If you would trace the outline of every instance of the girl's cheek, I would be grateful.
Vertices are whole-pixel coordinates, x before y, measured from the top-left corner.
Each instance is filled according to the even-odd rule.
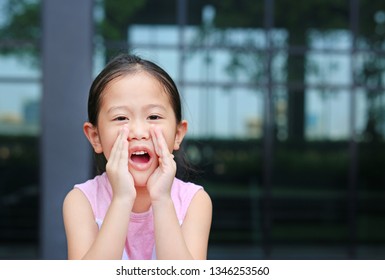
[[[112,125],[109,126],[106,130],[106,134],[107,138],[109,136],[116,139],[113,139],[116,140],[117,136],[118,136],[121,128],[121,126],[112,124]]]

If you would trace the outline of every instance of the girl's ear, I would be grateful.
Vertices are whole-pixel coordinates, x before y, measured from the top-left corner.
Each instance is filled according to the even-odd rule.
[[[188,127],[188,123],[186,120],[182,120],[177,126],[177,129],[174,144],[174,150],[179,150],[181,144],[185,135],[186,135]]]
[[[85,122],[83,126],[83,129],[84,133],[91,144],[96,154],[97,153],[102,153],[103,151],[100,140],[99,134],[97,128],[89,122]]]

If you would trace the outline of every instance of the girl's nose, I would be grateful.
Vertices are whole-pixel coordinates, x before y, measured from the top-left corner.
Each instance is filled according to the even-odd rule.
[[[135,122],[131,122],[131,124],[129,127],[129,140],[138,140],[149,139],[150,135],[150,126],[146,122],[136,121]]]

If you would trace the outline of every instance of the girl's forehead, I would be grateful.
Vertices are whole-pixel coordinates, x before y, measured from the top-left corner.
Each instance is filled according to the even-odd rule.
[[[165,102],[171,103],[170,96],[167,92],[164,85],[159,82],[155,77],[144,71],[139,71],[141,72],[127,74],[117,77],[112,80],[108,83],[103,91],[102,96],[102,104],[107,102],[112,101],[116,102],[121,100],[122,102],[131,100],[136,102],[140,101],[141,103],[149,100],[147,99],[154,99]]]
[[[119,84],[119,86],[124,86],[128,87],[133,86],[137,87],[139,85],[142,87],[151,87],[156,88],[161,91],[165,90],[164,89],[163,85],[161,83],[156,77],[149,73],[143,70],[139,71],[138,71],[130,73],[126,73],[118,76],[112,79],[106,86],[105,90],[116,85],[117,84]]]

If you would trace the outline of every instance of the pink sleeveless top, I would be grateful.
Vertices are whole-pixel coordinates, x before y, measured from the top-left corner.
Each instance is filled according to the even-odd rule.
[[[123,254],[122,259],[135,259],[139,260],[150,259],[156,259],[153,216],[151,206],[148,211],[143,213],[131,213],[129,227],[125,247]],[[112,196],[112,189],[106,173],[103,174],[85,182],[85,183],[75,185],[74,187],[80,189],[86,196],[92,208],[96,222],[100,229],[107,211],[111,202]],[[203,188],[192,183],[187,183],[175,178],[171,190],[171,195],[180,225],[182,224],[191,201],[198,190]]]

